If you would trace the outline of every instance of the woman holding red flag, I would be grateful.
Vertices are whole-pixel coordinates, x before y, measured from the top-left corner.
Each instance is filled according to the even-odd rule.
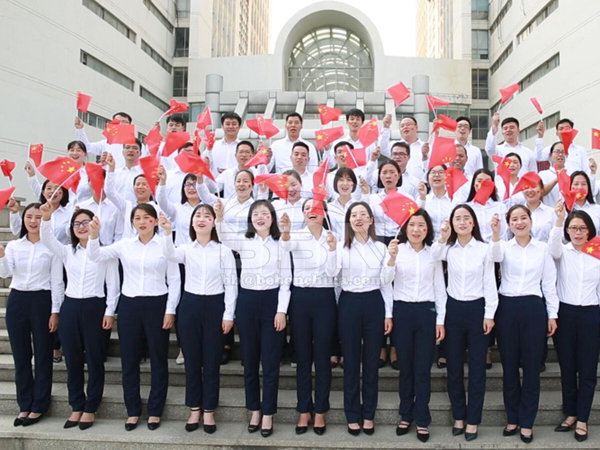
[[[494,184],[494,174],[487,169],[484,168],[476,170],[473,177],[469,194],[466,202],[473,210],[477,216],[477,221],[479,224],[481,236],[484,242],[489,242],[493,234],[491,227],[491,221],[494,215],[498,215],[498,217],[505,217],[507,209],[498,194],[497,188]],[[506,239],[506,232],[507,228],[505,223],[501,220],[501,231],[500,235],[502,239]]]
[[[576,195],[571,210],[574,211],[580,210],[586,212],[592,220],[597,230],[600,229],[600,205],[596,204],[594,198],[589,177],[585,171],[576,171],[571,174],[571,185],[570,187],[571,191],[581,191],[581,195]]]

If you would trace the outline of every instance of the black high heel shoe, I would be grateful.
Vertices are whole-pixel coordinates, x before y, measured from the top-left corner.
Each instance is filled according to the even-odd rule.
[[[533,432],[532,434],[527,436],[522,433],[520,433],[520,435],[521,441],[525,443],[526,444],[530,444],[533,440]]]
[[[20,417],[18,416],[14,421],[13,423],[14,427],[22,426],[24,420],[27,416]]]
[[[217,428],[216,424],[212,425],[203,424],[203,431],[209,434],[213,434],[215,431],[216,433]],[[211,413],[212,415],[213,411],[211,410],[206,410],[205,409],[204,414],[209,413]]]
[[[585,429],[578,427],[577,427],[574,434],[574,438],[579,442],[583,442],[587,440],[588,436],[588,431]],[[585,431],[585,433],[583,434],[578,433],[577,431]]]
[[[425,443],[428,441],[430,435],[429,432],[428,427],[417,427],[417,437],[420,442]]]
[[[197,422],[187,422],[185,426],[185,430],[188,432],[192,432],[197,430],[199,427],[199,421]],[[195,412],[199,412],[200,410],[200,415],[202,416],[201,408],[191,408],[190,411]]]
[[[372,436],[375,432],[375,426],[373,423],[373,427],[369,428],[364,428],[364,424],[362,428],[362,429],[365,434],[365,435]]]
[[[407,422],[403,421],[401,421],[397,426],[396,430],[396,434],[397,436],[401,436],[406,435],[409,431],[411,424]],[[400,425],[404,425],[406,424],[408,425],[404,427]]]
[[[516,435],[518,428],[519,427],[512,428],[514,429],[510,429],[507,427],[506,426],[503,430],[503,435],[504,437],[508,437]]]
[[[154,431],[158,429],[159,428],[161,423],[160,420],[157,422],[147,422],[147,426],[150,431]]]
[[[249,423],[247,429],[249,433],[254,433],[260,430],[260,428],[262,421],[262,417],[259,418],[259,423],[255,425],[251,423]]]
[[[348,433],[352,435],[353,436],[359,436],[361,429],[360,427],[356,429],[352,429],[348,424]]]
[[[136,429],[139,421],[139,417],[138,420],[134,423],[132,423],[126,422],[124,426],[126,431],[132,431]]]
[[[43,416],[43,414],[40,414],[39,416],[35,418],[27,417],[23,419],[22,427],[23,425],[24,427],[36,424],[40,421]]]

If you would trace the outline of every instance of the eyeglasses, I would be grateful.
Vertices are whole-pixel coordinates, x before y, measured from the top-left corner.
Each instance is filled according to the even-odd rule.
[[[92,220],[85,220],[83,221],[77,221],[73,222],[73,228],[87,227],[91,221]]]
[[[458,127],[456,128],[461,129],[469,129],[469,125],[465,124],[460,124],[456,126]]]
[[[401,157],[408,157],[408,154],[406,153],[399,152],[396,152],[392,153],[392,156]]]
[[[185,183],[184,185],[184,189],[185,188],[195,187],[195,183]]]
[[[585,226],[577,227],[573,226],[569,226],[568,229],[571,232],[575,234],[576,233],[584,233],[588,232],[588,228]]]
[[[551,154],[560,155],[565,155],[565,151],[563,150],[555,150],[551,152],[553,153]]]
[[[430,175],[435,176],[443,176],[445,172],[443,171],[432,171],[431,170]]]

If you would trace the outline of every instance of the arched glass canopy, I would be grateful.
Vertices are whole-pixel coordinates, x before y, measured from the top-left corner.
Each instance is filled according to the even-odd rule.
[[[287,91],[344,91],[351,92],[364,91],[368,92],[373,91],[373,63],[371,53],[367,45],[363,41],[350,31],[336,27],[327,27],[314,30],[303,37],[294,47],[289,61]]]

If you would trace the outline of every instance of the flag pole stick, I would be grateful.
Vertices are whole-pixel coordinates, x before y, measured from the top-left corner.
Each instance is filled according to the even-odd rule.
[[[55,196],[61,187],[63,187],[64,184],[72,178],[78,173],[80,172],[83,167],[83,166],[78,169],[61,183],[58,187],[54,192],[51,197],[48,201],[50,202]]]

